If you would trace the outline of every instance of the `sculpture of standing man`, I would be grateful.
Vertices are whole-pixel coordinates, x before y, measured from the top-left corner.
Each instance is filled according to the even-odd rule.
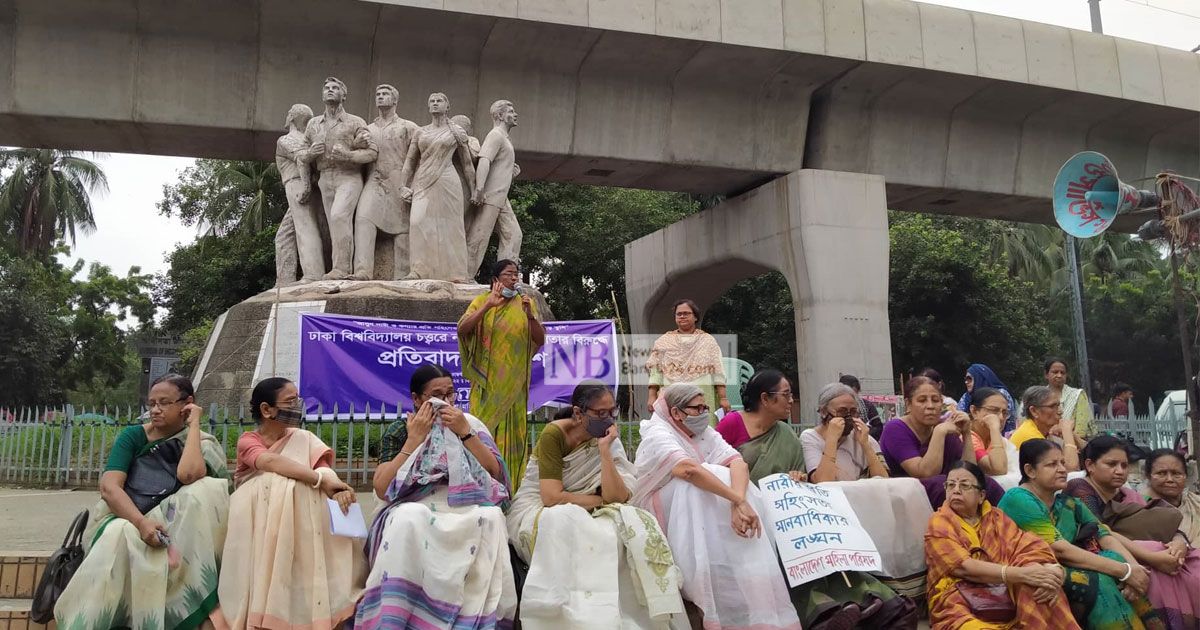
[[[464,218],[463,184],[465,180],[468,189],[474,187],[475,175],[465,131],[448,119],[449,101],[445,94],[435,92],[427,99],[432,122],[418,131],[415,141],[411,142],[402,177],[402,198],[412,201],[410,228],[410,279],[433,279],[465,283],[468,264]],[[456,158],[464,174],[461,179],[454,163]]]
[[[409,203],[400,198],[401,176],[411,142],[420,128],[414,123],[399,117],[395,111],[399,94],[396,88],[386,83],[376,87],[375,100],[380,114],[367,128],[378,149],[378,159],[368,167],[367,180],[360,199],[354,221],[354,280],[369,280],[373,278],[375,247],[378,230],[394,235],[394,269],[389,279],[403,279],[409,270]]]
[[[302,274],[301,282],[319,281],[324,273],[323,247],[317,214],[316,200],[311,195],[312,189],[310,165],[305,157],[309,146],[304,131],[313,116],[311,108],[303,104],[295,104],[289,109],[285,122],[287,134],[278,138],[276,150],[276,164],[284,186],[288,208],[276,234],[277,285],[282,286],[294,283],[297,257]]]
[[[499,225],[500,235],[498,254],[500,259],[516,260],[519,256],[522,234],[508,199],[509,190],[517,171],[514,148],[509,136],[510,129],[517,126],[518,115],[511,101],[498,99],[490,108],[494,126],[484,140],[480,149],[475,185],[471,203],[479,207],[470,223],[467,238],[469,257],[469,275],[474,276],[481,265],[491,234]]]
[[[343,104],[348,94],[345,84],[335,77],[327,77],[323,85],[322,99],[326,107],[324,114],[316,116],[309,122],[305,135],[310,144],[307,160],[315,163],[320,174],[319,185],[329,225],[332,249],[332,270],[325,275],[324,279],[345,279],[351,275],[354,243],[354,213],[363,189],[362,165],[376,160],[378,151],[363,119],[345,111]]]

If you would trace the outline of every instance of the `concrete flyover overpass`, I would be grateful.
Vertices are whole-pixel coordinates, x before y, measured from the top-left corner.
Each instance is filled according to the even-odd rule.
[[[1051,178],[1067,155],[1087,147],[1108,154],[1128,180],[1169,168],[1200,172],[1200,55],[1053,26],[901,0],[386,0],[0,0],[0,144],[269,160],[288,106],[295,102],[317,103],[321,79],[333,73],[350,84],[352,112],[370,117],[371,87],[386,81],[401,89],[400,115],[421,121],[426,94],[443,90],[456,110],[484,122],[492,100],[511,97],[523,114],[514,137],[526,178],[744,196],[627,247],[630,305],[635,331],[662,330],[670,316],[662,304],[692,285],[703,303],[744,275],[778,267],[789,277],[801,327],[823,307],[838,309],[853,325],[821,318],[820,331],[799,336],[801,364],[814,366],[800,387],[806,408],[815,383],[844,370],[883,380],[891,375],[886,312],[886,207],[1046,222]],[[862,253],[845,267],[825,268],[813,258],[820,247]],[[792,248],[788,260],[754,258],[745,251],[785,240]],[[838,365],[811,334],[857,347]],[[823,288],[849,269],[855,289],[833,299]],[[728,233],[730,213],[750,222]]]

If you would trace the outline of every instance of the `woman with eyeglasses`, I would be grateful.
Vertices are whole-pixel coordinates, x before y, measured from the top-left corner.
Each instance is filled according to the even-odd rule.
[[[457,394],[451,373],[438,364],[425,364],[416,369],[409,380],[413,411],[387,428],[372,485],[380,500],[365,543],[370,570],[353,624],[355,628],[422,629],[430,627],[491,629],[512,626],[516,613],[517,597],[502,508],[510,494],[504,459],[483,422],[456,407]]]
[[[839,382],[826,385],[818,394],[818,405],[819,423],[816,427],[804,430],[800,436],[810,480],[815,483],[834,481],[852,481],[868,477],[887,478],[889,474],[880,454],[881,448],[878,442],[870,436],[868,427],[860,416],[861,400],[853,388]]]
[[[674,303],[672,309],[676,329],[661,335],[654,343],[646,367],[649,374],[648,398],[649,410],[652,414],[661,388],[672,383],[693,383],[700,387],[704,395],[706,404],[715,411],[718,406],[728,413],[732,408],[726,394],[726,382],[720,346],[712,336],[700,328],[701,311],[694,301],[684,298]]]
[[[653,417],[640,423],[640,442],[636,455],[637,485],[631,502],[653,514],[665,533],[676,563],[682,572],[682,595],[702,612],[704,628],[800,629],[799,620],[790,600],[784,575],[780,570],[771,535],[763,536],[761,495],[750,481],[748,464],[710,425],[711,411],[699,386],[678,382],[664,388],[655,403]]]
[[[985,475],[979,467],[968,462],[957,462],[945,480],[946,502],[931,516],[925,536],[925,556],[928,567],[927,592],[931,627],[936,628],[1023,628],[1037,630],[1080,627],[1072,617],[1070,607],[1062,587],[1065,574],[1049,545],[1039,537],[1024,530],[984,498]],[[1011,604],[1011,617],[1006,620],[985,621],[976,607],[975,594],[995,585],[1002,585]]]
[[[918,620],[916,606],[871,575],[863,572],[842,572],[806,582],[790,589],[790,596],[804,628],[818,630],[838,628],[916,628]],[[757,484],[761,478],[782,473],[788,474],[795,482],[808,481],[806,460],[813,451],[813,429],[806,430],[799,439],[788,423],[793,398],[791,385],[781,372],[768,368],[757,373],[744,386],[742,399],[747,410],[742,413],[752,437],[738,448],[749,469],[750,480]],[[823,411],[831,407],[843,415],[837,417],[837,437],[829,436],[836,450],[842,435],[843,416],[854,432],[853,444],[861,448],[866,441],[873,443],[866,424],[858,418],[859,410],[852,388],[840,383],[825,386],[819,397]],[[816,471],[829,475],[828,481],[837,480],[838,465],[824,466],[823,455],[829,451],[817,446],[815,459],[823,464]],[[886,474],[873,449],[870,453],[876,472]],[[865,465],[855,470],[855,477],[870,467]]]
[[[991,368],[983,364],[973,364],[968,367],[964,380],[966,391],[958,402],[958,409],[962,411],[968,411],[972,403],[973,392],[977,389],[987,388],[995,391],[1005,399],[1006,412],[1002,418],[1001,432],[1009,435],[1016,427],[1016,404],[1007,387],[1000,379]],[[989,472],[984,468],[986,474],[997,474]]]
[[[530,566],[521,597],[521,623],[523,628],[622,627],[648,630],[669,627],[671,615],[683,613],[677,570],[662,530],[650,514],[628,504],[636,481],[634,466],[626,457],[615,421],[619,410],[612,392],[604,383],[587,379],[574,387],[570,416],[550,422],[541,433],[526,468],[525,477],[510,506],[507,517],[509,539],[518,554]]]
[[[1188,538],[1179,528],[1183,516],[1178,509],[1164,502],[1153,501],[1148,505],[1141,495],[1126,486],[1129,464],[1128,443],[1113,436],[1103,435],[1091,439],[1084,451],[1085,477],[1069,481],[1064,492],[1080,501],[1090,509],[1142,566],[1150,572],[1149,599],[1171,630],[1194,630],[1200,627],[1200,551],[1191,548]]]
[[[463,376],[471,383],[469,408],[486,423],[508,467],[508,474],[513,483],[519,483],[525,466],[528,437],[527,428],[527,408],[533,357],[545,341],[545,330],[539,318],[537,304],[519,288],[520,270],[516,262],[502,258],[491,269],[491,290],[473,300],[459,321],[457,331]]]
[[[1074,432],[1073,422],[1063,414],[1063,407],[1058,393],[1048,386],[1032,386],[1026,390],[1022,398],[1022,403],[1025,419],[1009,438],[1014,447],[1019,448],[1029,439],[1047,439],[1053,437],[1062,441],[1067,466],[1070,471],[1080,470],[1079,452],[1086,443]]]
[[[951,467],[960,460],[976,463],[974,448],[964,448],[970,439],[970,416],[953,408],[945,412],[940,390],[934,381],[926,377],[917,376],[909,379],[904,388],[906,415],[892,420],[885,425],[880,442],[882,452],[892,477],[910,477],[918,479],[925,488],[931,507],[935,510],[941,506],[945,498],[944,482]],[[995,502],[1003,495],[1003,489],[993,480],[987,477],[985,489],[988,499]]]
[[[1147,482],[1146,497],[1151,500],[1158,499],[1179,509],[1183,516],[1179,529],[1185,534],[1192,545],[1200,545],[1200,493],[1188,487],[1188,475],[1184,456],[1178,452],[1170,449],[1159,449],[1150,453],[1145,462]]]
[[[219,565],[226,532],[229,505],[226,454],[214,437],[199,429],[203,410],[195,403],[193,383],[182,375],[168,374],[156,380],[148,393],[149,421],[124,428],[115,440],[100,482],[101,500],[93,510],[93,523],[83,537],[86,556],[57,601],[54,616],[61,628],[100,630],[121,627],[197,627],[204,623],[224,627],[217,594]]]
[[[1058,561],[1065,569],[1064,591],[1076,621],[1087,630],[1166,629],[1164,623],[1145,596],[1150,583],[1149,573],[1137,563],[1132,554],[1088,508],[1083,502],[1061,491],[1067,487],[1067,467],[1062,448],[1046,439],[1031,439],[1023,443],[1018,454],[1022,474],[1020,485],[1007,491],[997,506],[1023,530],[1036,535],[1049,544]]]
[[[989,387],[978,387],[969,392],[967,409],[971,419],[971,446],[975,454],[976,462],[986,475],[1007,475],[1009,463],[1005,439],[1002,434],[1002,427],[1009,414],[1010,398],[1000,391]]]
[[[331,534],[328,499],[333,499],[344,514],[357,500],[354,491],[333,472],[334,453],[318,436],[300,427],[306,408],[295,384],[286,378],[274,377],[259,382],[251,393],[251,413],[258,426],[238,437],[235,489],[230,501],[229,520],[231,535],[226,538],[221,569],[219,595],[225,617],[231,628],[288,627],[335,627],[353,616],[367,570],[360,541]]]

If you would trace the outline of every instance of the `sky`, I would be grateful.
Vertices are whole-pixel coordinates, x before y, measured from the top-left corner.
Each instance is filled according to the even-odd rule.
[[[179,171],[194,162],[187,158],[117,154],[109,154],[98,159],[109,178],[110,194],[93,200],[98,228],[94,234],[82,236],[69,258],[104,263],[121,276],[132,266],[140,266],[143,273],[157,273],[167,270],[166,252],[195,239],[196,231],[158,214],[155,204],[160,200],[163,185],[175,182]],[[1187,50],[1200,45],[1200,0],[1101,0],[1104,31],[1110,35]],[[917,0],[929,3],[1047,23],[1084,30],[1091,29],[1087,0]]]

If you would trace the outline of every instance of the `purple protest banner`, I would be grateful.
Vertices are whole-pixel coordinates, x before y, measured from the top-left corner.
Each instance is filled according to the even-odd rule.
[[[470,384],[462,375],[455,323],[394,320],[319,313],[302,313],[300,317],[300,363],[298,387],[307,404],[306,416],[332,418],[336,407],[338,417],[346,418],[352,406],[357,414],[369,408],[372,414],[396,415],[398,406],[409,412],[412,406],[409,385],[413,371],[427,363],[437,363],[451,372],[458,395],[457,405],[467,408]],[[556,406],[568,404],[574,385],[586,378],[596,378],[616,388],[618,384],[619,362],[614,323],[610,320],[545,322],[546,344],[533,359],[528,409],[532,411],[549,404]]]

